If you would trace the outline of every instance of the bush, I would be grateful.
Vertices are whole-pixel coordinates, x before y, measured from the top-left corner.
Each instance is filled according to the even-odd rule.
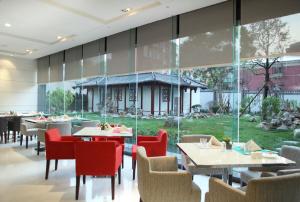
[[[262,103],[262,113],[263,119],[267,119],[272,117],[273,114],[277,115],[280,111],[280,105],[281,101],[278,97],[274,97],[270,96],[270,97],[265,98]]]

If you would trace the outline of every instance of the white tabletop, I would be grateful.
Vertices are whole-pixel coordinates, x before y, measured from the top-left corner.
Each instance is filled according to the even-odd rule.
[[[234,150],[225,150],[219,147],[214,147],[204,148],[200,146],[200,143],[178,143],[177,145],[181,151],[187,155],[196,166],[206,168],[220,168],[243,167],[256,167],[276,165],[280,166],[283,165],[292,165],[296,163],[290,160],[283,157],[278,156],[275,158],[266,158],[254,159],[249,155],[245,155],[238,152]]]
[[[71,117],[69,118],[50,118],[46,119],[32,118],[24,118],[24,122],[25,121],[33,123],[44,123],[59,122],[66,122],[74,120],[76,118]]]
[[[113,128],[109,130],[101,130],[101,128],[97,127],[84,127],[84,128],[73,134],[73,136],[86,137],[95,137],[100,136],[113,137],[117,136],[118,137],[131,137],[133,136],[132,132],[132,128],[128,128],[128,130],[127,131],[123,131],[117,132],[115,128]]]

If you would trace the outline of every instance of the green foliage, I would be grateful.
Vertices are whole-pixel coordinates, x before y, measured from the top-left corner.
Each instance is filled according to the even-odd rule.
[[[69,108],[74,101],[75,97],[75,96],[70,90],[64,91],[64,89],[60,88],[56,88],[56,89],[50,92],[49,90],[47,93],[47,99],[50,100],[50,112],[57,115],[65,113],[64,112],[64,107]]]
[[[246,96],[242,99],[241,104],[240,112],[244,112],[245,108],[248,106],[247,110],[246,108],[247,113],[251,113],[251,108],[252,102],[250,105],[251,100],[255,97],[253,96]]]
[[[270,96],[266,98],[265,98],[262,103],[262,113],[263,117],[272,117],[273,114],[278,114],[280,111],[280,104],[281,102],[279,98],[278,97]]]

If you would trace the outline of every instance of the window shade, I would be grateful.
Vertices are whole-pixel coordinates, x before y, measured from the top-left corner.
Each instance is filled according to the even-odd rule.
[[[50,55],[50,82],[58,82],[63,80],[63,52],[59,52],[52,55]]]
[[[37,72],[37,80],[38,84],[42,84],[50,82],[49,81],[49,56],[45,56],[47,57],[44,57],[37,59],[37,63],[38,67]]]
[[[248,0],[245,0],[241,1],[241,23],[243,24],[247,24],[251,23],[268,19],[276,18],[288,15],[295,14],[300,12],[300,1],[298,0]]]
[[[82,69],[81,65],[82,53],[82,46],[79,46],[72,48],[65,51],[65,80],[70,80],[81,79]]]
[[[132,73],[135,71],[134,62],[134,58],[135,54],[134,50],[135,32],[134,30],[128,30],[108,37],[107,40],[107,69],[106,71],[107,75],[116,75]]]
[[[143,72],[156,70],[167,69],[174,67],[172,62],[175,57],[174,51],[175,51],[174,45],[171,40],[174,38],[176,31],[176,27],[175,27],[177,23],[174,23],[174,17],[154,22],[137,28],[137,46],[136,71]]]
[[[233,1],[227,1],[229,2],[222,3],[180,15],[180,25],[179,29],[180,45],[180,68],[189,68],[207,66],[224,66],[232,63],[232,47],[233,13]]]
[[[104,67],[103,61],[101,64],[101,58],[104,53],[104,39],[100,39],[100,40],[93,41],[83,45],[83,77],[90,77],[102,75],[104,74]]]

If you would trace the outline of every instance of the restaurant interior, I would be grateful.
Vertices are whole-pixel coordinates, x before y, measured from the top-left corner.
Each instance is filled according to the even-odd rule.
[[[88,202],[131,202],[135,201],[146,202],[300,202],[300,0],[294,0],[115,0],[111,1],[75,0],[0,0],[0,202],[30,202],[34,201],[57,202],[83,201]]]

